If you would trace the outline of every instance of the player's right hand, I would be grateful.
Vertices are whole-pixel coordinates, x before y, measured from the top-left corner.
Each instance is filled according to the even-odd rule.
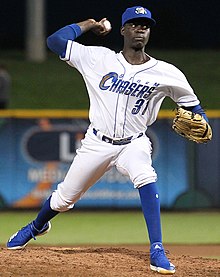
[[[91,27],[91,31],[95,33],[96,35],[100,36],[104,36],[108,34],[111,30],[111,29],[109,30],[108,31],[103,23],[106,19],[107,18],[105,18],[101,19],[99,22],[95,22],[92,28]]]

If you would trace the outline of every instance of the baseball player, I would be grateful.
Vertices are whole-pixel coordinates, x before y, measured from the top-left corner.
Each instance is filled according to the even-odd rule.
[[[145,51],[149,38],[151,29],[156,23],[148,9],[140,6],[135,6],[126,9],[122,16],[121,34],[124,40],[124,45],[122,51],[117,53],[105,47],[85,46],[76,42],[77,37],[89,31],[93,32],[98,35],[107,35],[110,31],[105,23],[106,17],[99,21],[90,19],[63,27],[47,38],[48,47],[70,66],[77,69],[83,76],[90,100],[89,118],[91,123],[73,161],[65,178],[46,201],[35,219],[12,236],[7,243],[7,249],[23,249],[31,239],[49,232],[51,225],[50,220],[59,213],[73,208],[75,203],[81,198],[86,191],[100,179],[107,170],[114,166],[123,174],[128,175],[139,193],[143,213],[147,226],[150,243],[150,269],[163,274],[171,274],[175,273],[175,267],[166,256],[162,242],[159,194],[156,183],[157,175],[152,165],[151,154],[152,150],[151,143],[145,132],[148,127],[155,121],[162,102],[165,97],[170,97],[179,106],[184,106],[191,111],[200,113],[207,118],[196,95],[182,72],[172,65],[149,56]]]

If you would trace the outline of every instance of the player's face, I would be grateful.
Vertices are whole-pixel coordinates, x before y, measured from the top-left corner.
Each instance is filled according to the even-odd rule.
[[[149,24],[145,19],[139,18],[137,19],[128,21],[121,29],[121,33],[124,37],[124,43],[126,47],[129,47],[135,49],[143,49],[146,45],[148,42],[150,34],[150,28]]]

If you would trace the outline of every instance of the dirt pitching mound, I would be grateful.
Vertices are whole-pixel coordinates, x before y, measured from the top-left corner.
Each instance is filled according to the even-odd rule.
[[[121,277],[138,277],[145,276],[151,277],[162,276],[149,270],[149,251],[144,247],[135,246],[107,247],[60,247],[35,247],[29,246],[22,250],[11,251],[4,248],[0,248],[0,276],[6,277],[19,276],[27,276],[31,277],[35,276],[42,277],[48,276],[95,277],[112,277],[116,276]],[[176,254],[180,249],[172,251],[172,247],[168,247],[169,253],[167,254],[169,258],[176,267],[175,277],[220,277],[220,260],[180,254]]]

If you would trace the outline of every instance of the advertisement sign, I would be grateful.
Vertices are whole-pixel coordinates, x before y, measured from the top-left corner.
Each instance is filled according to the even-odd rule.
[[[72,161],[89,124],[87,119],[76,119],[32,118],[28,119],[16,118],[5,118],[1,119],[0,130],[0,207],[21,208],[38,208],[56,187],[58,183],[62,181]],[[171,207],[177,197],[186,190],[188,185],[187,154],[187,142],[172,132],[170,128],[171,124],[168,119],[161,119],[146,132],[151,139],[153,146],[153,164],[158,175],[158,183],[161,201],[161,206],[167,208]],[[122,208],[120,207],[131,208],[140,207],[140,203],[138,191],[133,186],[129,179],[113,168],[109,171],[91,188],[86,193],[81,200],[78,201],[77,206],[95,208],[99,207]]]

